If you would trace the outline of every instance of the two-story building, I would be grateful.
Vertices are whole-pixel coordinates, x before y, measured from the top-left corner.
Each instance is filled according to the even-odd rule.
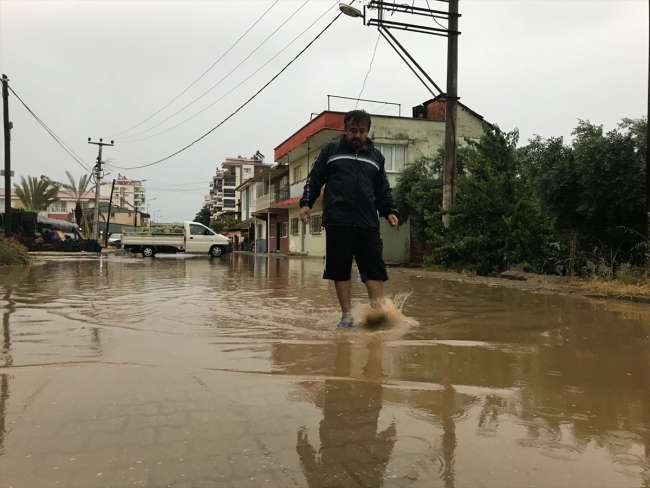
[[[246,222],[253,219],[250,223],[249,239],[255,239],[257,252],[286,252],[290,250],[289,235],[289,212],[287,208],[277,206],[277,202],[284,201],[288,198],[289,178],[289,166],[276,164],[244,182],[236,189],[241,195],[241,219]]]
[[[317,116],[275,148],[275,161],[289,167],[289,178],[288,199],[276,203],[276,208],[287,208],[289,216],[289,249],[315,256],[325,256],[324,230],[322,226],[322,198],[318,199],[312,210],[310,224],[305,226],[299,219],[299,202],[311,165],[323,146],[330,141],[342,136],[344,132],[344,113],[327,111]],[[444,142],[445,128],[445,101],[443,97],[437,97],[413,108],[413,117],[402,117],[382,115],[372,115],[371,139],[384,156],[389,182],[394,187],[399,173],[405,165],[423,156],[434,156]],[[384,260],[390,263],[408,263],[410,259],[410,226],[408,222],[402,224],[398,230],[391,229],[383,217],[380,222],[384,248]],[[463,104],[459,104],[457,119],[457,137],[460,145],[466,138],[477,139],[483,134],[483,118]]]

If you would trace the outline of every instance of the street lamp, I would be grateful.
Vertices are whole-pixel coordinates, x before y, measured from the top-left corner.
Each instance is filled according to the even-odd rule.
[[[156,215],[159,211],[160,213],[160,210],[156,210],[155,212],[154,210],[154,222],[158,221],[155,219],[157,219]]]
[[[339,10],[344,14],[351,17],[356,18],[363,17],[363,13],[358,9],[347,4],[341,3],[339,5]]]
[[[155,200],[158,198],[154,198],[147,200],[147,214],[149,214],[149,206],[150,202]]]

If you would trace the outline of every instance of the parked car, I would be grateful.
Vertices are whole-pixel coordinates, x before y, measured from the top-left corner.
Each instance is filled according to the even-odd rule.
[[[220,257],[232,251],[232,247],[228,239],[224,236],[217,234],[207,227],[197,222],[183,222],[183,234],[131,234],[127,233],[122,236],[122,244],[125,250],[135,253],[140,253],[145,257],[152,257],[158,253],[188,253],[199,254],[206,253],[213,257]]]

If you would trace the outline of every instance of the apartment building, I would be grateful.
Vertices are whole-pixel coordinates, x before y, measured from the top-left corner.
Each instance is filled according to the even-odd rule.
[[[113,204],[118,207],[131,209],[140,211],[144,210],[146,202],[146,190],[143,185],[144,180],[133,180],[129,179],[125,176],[119,174],[115,182],[115,187],[113,193]],[[100,196],[110,198],[112,186],[112,181],[105,180],[101,185]]]

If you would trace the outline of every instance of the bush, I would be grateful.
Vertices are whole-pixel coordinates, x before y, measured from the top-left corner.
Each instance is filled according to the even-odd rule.
[[[31,262],[31,258],[26,247],[21,244],[14,239],[0,238],[0,266],[15,265],[29,265]]]

